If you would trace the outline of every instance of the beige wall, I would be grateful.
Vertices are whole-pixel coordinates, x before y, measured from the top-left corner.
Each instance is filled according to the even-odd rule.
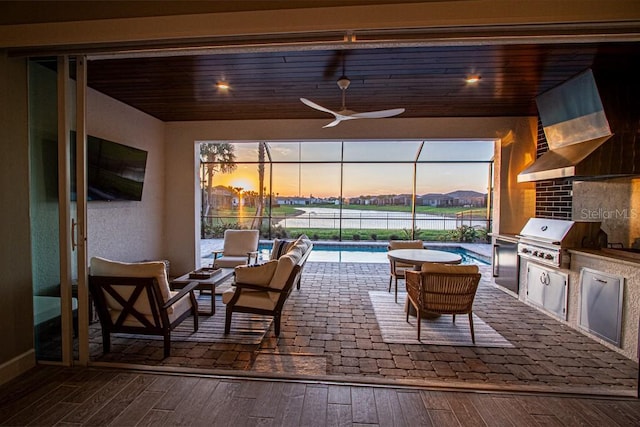
[[[88,257],[97,256],[128,262],[164,258],[162,229],[163,231],[165,192],[164,122],[93,90],[89,90],[87,97],[87,112],[88,134],[94,136],[148,151],[147,163],[142,201],[95,201],[87,203],[87,239]]]
[[[535,183],[517,183],[517,175],[535,160],[536,154],[537,128],[537,118],[532,117],[527,120],[521,120],[511,133],[502,138],[496,146],[495,165],[496,174],[495,181],[493,220],[493,232],[501,234],[518,234],[529,218],[535,216]]]
[[[530,130],[531,119],[527,118],[508,117],[504,118],[449,118],[362,120],[344,123],[337,127],[324,129],[327,120],[295,120],[176,122],[166,124],[165,155],[166,163],[165,253],[171,261],[172,273],[185,273],[197,267],[195,260],[200,260],[198,243],[199,235],[199,198],[195,141],[212,140],[328,140],[361,139],[391,139],[484,138],[499,139],[508,135],[514,143],[529,146],[536,143],[531,138],[531,133],[520,129]]]
[[[24,59],[8,59],[4,52],[0,52],[0,144],[0,235],[3,239],[0,247],[0,323],[2,330],[2,344],[0,348],[0,383],[4,382],[35,364],[33,349],[33,332],[30,241],[29,204],[29,162],[27,112],[27,82],[26,63]]]

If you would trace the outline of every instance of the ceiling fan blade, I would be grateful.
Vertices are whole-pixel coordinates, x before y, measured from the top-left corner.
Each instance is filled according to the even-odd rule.
[[[323,127],[323,128],[327,128],[334,127],[340,123],[343,119],[341,118],[336,118],[335,120],[324,126]]]
[[[356,113],[351,115],[350,117],[355,118],[381,118],[392,117],[403,113],[406,110],[403,108],[399,108],[397,109],[392,109],[376,111],[368,112]]]
[[[323,76],[324,79],[327,80],[338,76],[341,69],[344,70],[345,60],[347,51],[339,50],[334,52],[327,65],[324,71]]]
[[[333,127],[340,123],[341,122],[346,120],[350,120],[354,117],[350,114],[345,114],[345,111],[339,111],[341,112],[336,112],[332,113],[335,115],[335,120],[327,125],[323,126],[325,128],[329,127]]]
[[[305,98],[300,98],[301,103],[302,102],[306,105],[317,110],[331,114],[337,117],[337,113],[333,111],[319,105]]]
[[[354,119],[375,118],[383,118],[395,116],[404,112],[406,110],[402,108],[398,109],[394,109],[377,111],[370,112],[358,113],[345,114],[344,112],[334,113],[337,119],[327,125],[323,126],[325,128],[330,127],[334,127],[342,121],[350,120]]]

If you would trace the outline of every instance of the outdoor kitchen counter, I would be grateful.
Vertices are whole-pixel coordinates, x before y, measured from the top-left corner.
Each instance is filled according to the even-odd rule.
[[[583,268],[587,268],[613,276],[618,276],[624,278],[624,286],[622,312],[621,348],[616,347],[588,333],[597,341],[623,354],[632,360],[638,360],[638,327],[640,315],[640,261],[616,254],[599,250],[581,249],[570,249],[571,261],[569,270],[568,321],[570,325],[579,329],[578,325],[580,312],[580,273]]]
[[[606,261],[610,261],[623,264],[627,264],[631,266],[640,268],[640,258],[636,258],[632,255],[625,256],[625,254],[621,251],[615,251],[591,249],[569,249],[569,253],[587,257],[590,257]]]
[[[488,233],[489,236],[505,240],[516,243],[518,243],[519,239],[517,235],[513,234],[492,233]]]

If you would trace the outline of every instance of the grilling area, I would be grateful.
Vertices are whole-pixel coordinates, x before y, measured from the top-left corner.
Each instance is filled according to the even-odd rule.
[[[632,141],[621,135],[613,136],[609,126],[622,119],[622,114],[608,102],[616,93],[604,90],[593,91],[596,79],[587,72],[538,97],[537,103],[540,115],[536,160],[514,170],[518,183],[530,183],[535,193],[535,206],[528,205],[527,213],[519,216],[519,222],[501,222],[493,234],[493,280],[504,293],[634,362],[638,360],[638,290],[640,267],[638,255],[640,229],[635,208],[638,181],[618,168],[624,168],[625,157],[635,164],[634,155],[623,154]],[[573,101],[594,106],[590,114],[567,112],[562,105]]]
[[[519,234],[511,237],[495,236],[493,273],[497,284],[510,295],[531,305],[577,330],[590,336],[632,359],[637,359],[638,334],[637,321],[638,315],[633,303],[637,296],[632,284],[637,278],[637,264],[632,256],[626,256],[625,251],[611,250],[603,240],[606,236],[600,227],[601,222],[583,222],[542,218],[531,218]],[[501,262],[512,263],[503,270],[512,272],[508,277],[500,277]]]

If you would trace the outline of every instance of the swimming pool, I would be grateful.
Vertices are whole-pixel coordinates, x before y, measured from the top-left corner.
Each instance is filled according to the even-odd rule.
[[[313,249],[309,257],[308,261],[313,262],[335,262],[358,263],[388,263],[387,252],[387,245],[362,245],[340,244],[314,243]],[[441,250],[458,254],[462,257],[462,264],[490,265],[490,260],[483,256],[460,247],[453,246],[427,245],[427,249]],[[263,252],[264,257],[271,248],[271,243],[261,243],[258,248]]]

